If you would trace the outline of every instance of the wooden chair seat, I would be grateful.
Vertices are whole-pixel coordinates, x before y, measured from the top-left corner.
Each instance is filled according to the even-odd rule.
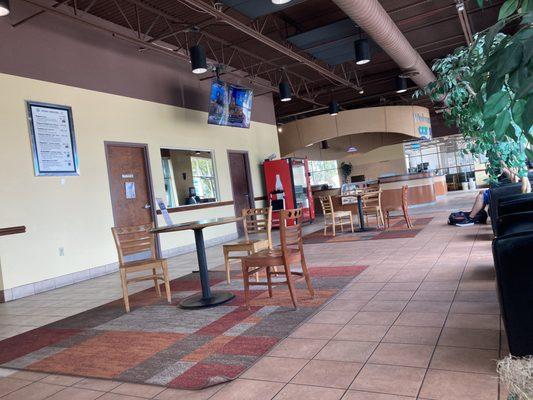
[[[253,263],[257,262],[263,265],[278,266],[283,266],[284,262],[284,254],[281,248],[277,249],[269,249],[260,251],[252,254],[248,256],[246,256],[247,262]],[[285,255],[290,262],[299,262],[301,258],[301,255],[299,251],[295,249],[288,249]]]
[[[157,257],[155,245],[155,238],[151,231],[153,224],[147,224],[145,225],[130,227],[115,227],[111,228],[117,249],[119,261],[119,269],[123,294],[124,303],[126,312],[130,311],[128,288],[128,284],[148,280],[153,280],[157,296],[161,297],[160,280],[164,283],[167,301],[171,304],[171,295],[167,261]],[[150,256],[146,259],[131,261],[126,261],[124,257],[145,252],[150,252]],[[131,272],[137,272],[139,271],[150,271],[150,275],[138,276],[128,278],[127,274]],[[161,272],[156,271],[160,268]]]
[[[230,260],[242,260],[243,254],[233,255],[230,254],[234,252],[244,252],[248,255],[267,249],[272,248],[271,232],[272,216],[272,207],[260,208],[246,209],[242,210],[243,223],[245,238],[232,243],[222,245],[225,263],[226,275],[227,284],[231,283],[230,266]],[[250,233],[261,234],[266,234],[266,238],[252,239],[248,238]]]

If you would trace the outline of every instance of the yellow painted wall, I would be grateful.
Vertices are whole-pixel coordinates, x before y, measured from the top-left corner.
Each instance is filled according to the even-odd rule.
[[[0,227],[26,225],[28,233],[0,237],[0,265],[4,289],[39,281],[115,262],[117,258],[110,230],[113,220],[104,148],[104,141],[148,143],[155,197],[164,197],[163,175],[161,165],[160,148],[200,148],[213,151],[220,191],[221,201],[232,200],[227,149],[249,151],[255,197],[263,194],[259,164],[270,153],[280,153],[275,125],[252,122],[250,130],[208,125],[206,113],[192,110],[4,74],[0,74]],[[25,105],[25,100],[31,100],[72,106],[80,166],[80,177],[34,177]],[[234,215],[233,206],[220,207],[171,214],[174,223],[202,218]],[[163,250],[190,244],[194,242],[192,231],[161,235]],[[206,239],[235,233],[235,224],[205,229]],[[58,247],[65,247],[65,256],[59,257]]]
[[[380,175],[392,173],[402,174],[406,172],[405,159],[403,149],[403,144],[393,145],[380,147],[367,153],[348,155],[339,160],[340,161],[351,162],[353,166],[352,171],[352,175],[365,175],[365,179],[377,179]]]

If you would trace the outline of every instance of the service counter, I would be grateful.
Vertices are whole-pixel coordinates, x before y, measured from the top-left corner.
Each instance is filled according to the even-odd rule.
[[[435,202],[438,196],[445,195],[447,192],[446,175],[437,175],[432,172],[423,172],[421,173],[405,174],[382,178],[379,179],[380,187],[382,190],[382,206],[385,211],[388,208],[395,208],[401,206],[402,188],[404,185],[408,185],[408,201],[409,205],[414,205],[429,204]]]

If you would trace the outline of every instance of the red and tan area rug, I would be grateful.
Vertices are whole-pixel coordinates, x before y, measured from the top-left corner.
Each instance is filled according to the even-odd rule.
[[[0,341],[0,367],[87,377],[111,379],[128,382],[151,384],[187,389],[198,389],[234,379],[248,368],[282,339],[286,337],[367,267],[361,266],[342,266],[338,267],[311,267],[310,272],[316,295],[311,299],[303,281],[296,284],[300,308],[293,310],[286,285],[275,286],[273,298],[269,298],[267,290],[257,286],[251,292],[251,311],[244,308],[242,282],[236,274],[230,286],[226,284],[223,271],[210,271],[212,289],[231,290],[236,296],[233,300],[218,307],[199,310],[183,310],[176,306],[179,300],[201,290],[198,275],[190,274],[171,282],[173,305],[156,297],[154,289],[148,289],[130,296],[131,312],[126,315],[121,299],[19,335]]]
[[[318,230],[303,237],[304,244],[332,243],[341,242],[349,242],[365,240],[395,239],[402,238],[413,238],[425,228],[433,218],[431,216],[426,218],[413,218],[413,229],[408,229],[404,220],[395,220],[387,230],[378,230],[374,228],[370,228],[368,231],[352,233],[345,224],[343,233],[338,227],[336,236],[333,236],[329,227],[328,228],[326,237],[323,233],[323,229]]]

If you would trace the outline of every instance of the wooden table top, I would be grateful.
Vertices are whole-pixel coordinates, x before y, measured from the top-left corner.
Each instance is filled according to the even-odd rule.
[[[205,219],[183,223],[175,224],[167,226],[158,227],[151,230],[152,233],[162,233],[189,230],[204,229],[202,228],[224,224],[241,221],[243,217],[222,217],[220,218]]]

